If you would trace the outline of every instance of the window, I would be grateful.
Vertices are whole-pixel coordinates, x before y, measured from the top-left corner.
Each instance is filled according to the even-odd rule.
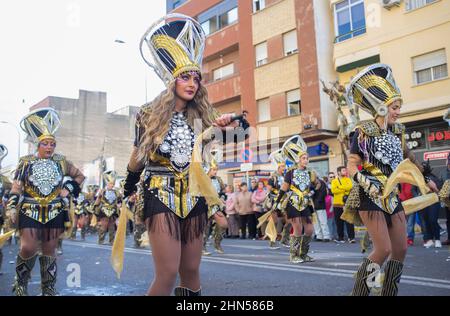
[[[217,69],[213,71],[213,79],[214,81],[219,80],[234,73],[234,64],[232,63]]]
[[[364,0],[346,0],[335,4],[335,18],[336,42],[340,42],[360,35],[366,32],[365,14],[364,7]]]
[[[217,20],[216,18],[212,18],[207,21],[202,23],[201,26],[203,29],[205,33],[205,35],[209,35],[209,34],[213,33],[218,30],[217,24]]]
[[[285,56],[287,56],[294,53],[298,52],[297,39],[297,34],[296,30],[294,30],[284,34],[283,35],[284,52]]]
[[[405,4],[405,7],[406,11],[409,11],[417,9],[426,5],[438,1],[436,0],[407,0]]]
[[[301,111],[301,107],[300,88],[295,90],[290,91],[286,93],[287,102],[288,116],[300,115]]]
[[[253,0],[253,12],[256,12],[264,9],[265,7],[265,0]]]
[[[219,28],[222,28],[231,24],[237,21],[238,19],[238,9],[237,7],[219,16],[220,25]]]
[[[256,66],[258,67],[263,65],[267,63],[268,59],[267,50],[267,42],[263,42],[255,46],[256,60]]]
[[[269,98],[260,100],[257,101],[258,107],[258,122],[261,122],[270,120],[270,105]]]
[[[197,16],[197,20],[201,25],[206,35],[211,34],[229,25],[238,21],[238,0],[229,0],[225,1],[221,1],[216,5],[201,13]]]
[[[413,58],[413,63],[415,83],[420,84],[448,77],[448,71],[446,57],[445,48],[437,51],[426,54],[419,56]]]

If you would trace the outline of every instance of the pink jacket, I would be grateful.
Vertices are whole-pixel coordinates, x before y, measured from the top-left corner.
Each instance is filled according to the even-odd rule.
[[[327,195],[325,198],[325,202],[327,217],[327,219],[332,218],[334,218],[333,199],[333,196],[331,195]]]
[[[235,194],[233,193],[227,193],[227,198],[225,206],[225,211],[227,215],[232,215],[237,214],[237,212],[235,208],[235,203],[234,198],[235,200]]]
[[[267,191],[265,190],[261,190],[257,189],[252,193],[252,197],[251,200],[253,204],[253,207],[254,211],[261,212],[262,212],[262,207],[259,207],[255,204],[259,204],[261,205],[264,201],[267,195]]]

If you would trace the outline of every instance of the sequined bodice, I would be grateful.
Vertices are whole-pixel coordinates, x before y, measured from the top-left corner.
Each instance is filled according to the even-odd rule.
[[[109,204],[111,205],[115,203],[117,199],[117,196],[115,191],[113,190],[106,190],[104,196],[105,201]]]
[[[403,154],[401,142],[399,138],[390,131],[381,134],[381,136],[373,137],[372,150],[373,155],[378,162],[384,165],[390,166],[393,171],[400,163],[403,159]]]
[[[63,175],[61,167],[57,162],[51,159],[37,159],[30,162],[28,172],[28,176],[26,180],[26,186],[32,189],[32,191],[42,197],[47,197],[62,185]]]
[[[305,170],[295,169],[293,172],[292,182],[301,192],[306,191],[309,187],[311,182],[310,177],[308,170],[304,169]]]
[[[162,156],[168,158],[173,168],[180,172],[186,169],[189,165],[195,140],[193,131],[189,125],[187,119],[183,113],[179,112],[174,114],[170,123],[170,128],[163,142],[159,147],[159,151]]]

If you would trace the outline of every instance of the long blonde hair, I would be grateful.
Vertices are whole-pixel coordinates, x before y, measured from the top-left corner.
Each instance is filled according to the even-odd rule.
[[[172,114],[175,109],[175,90],[176,82],[172,81],[166,90],[162,92],[151,102],[142,107],[139,125],[143,130],[138,148],[138,159],[144,162],[153,154],[155,153],[158,147],[163,141],[169,130]],[[193,100],[188,102],[186,107],[187,113],[187,118],[189,125],[193,128],[195,119],[202,119],[202,126],[203,130],[211,126],[218,115],[217,111],[212,107],[208,100],[208,96],[207,89],[201,84]]]

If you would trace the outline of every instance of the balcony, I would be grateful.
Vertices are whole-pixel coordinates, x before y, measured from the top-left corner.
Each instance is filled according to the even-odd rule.
[[[219,53],[225,52],[229,50],[233,47],[238,45],[239,39],[239,23],[234,23],[211,34],[206,38],[206,43],[204,53],[204,62],[212,58]]]
[[[240,96],[241,94],[241,89],[240,74],[235,74],[233,75],[217,81],[210,82],[205,85],[208,91],[209,100],[211,104],[216,104],[231,100]]]
[[[257,124],[258,136],[258,141],[267,141],[276,138],[285,138],[292,135],[301,133],[303,130],[302,126],[303,126],[302,115],[297,115],[295,116],[290,116],[272,120],[263,122]]]

